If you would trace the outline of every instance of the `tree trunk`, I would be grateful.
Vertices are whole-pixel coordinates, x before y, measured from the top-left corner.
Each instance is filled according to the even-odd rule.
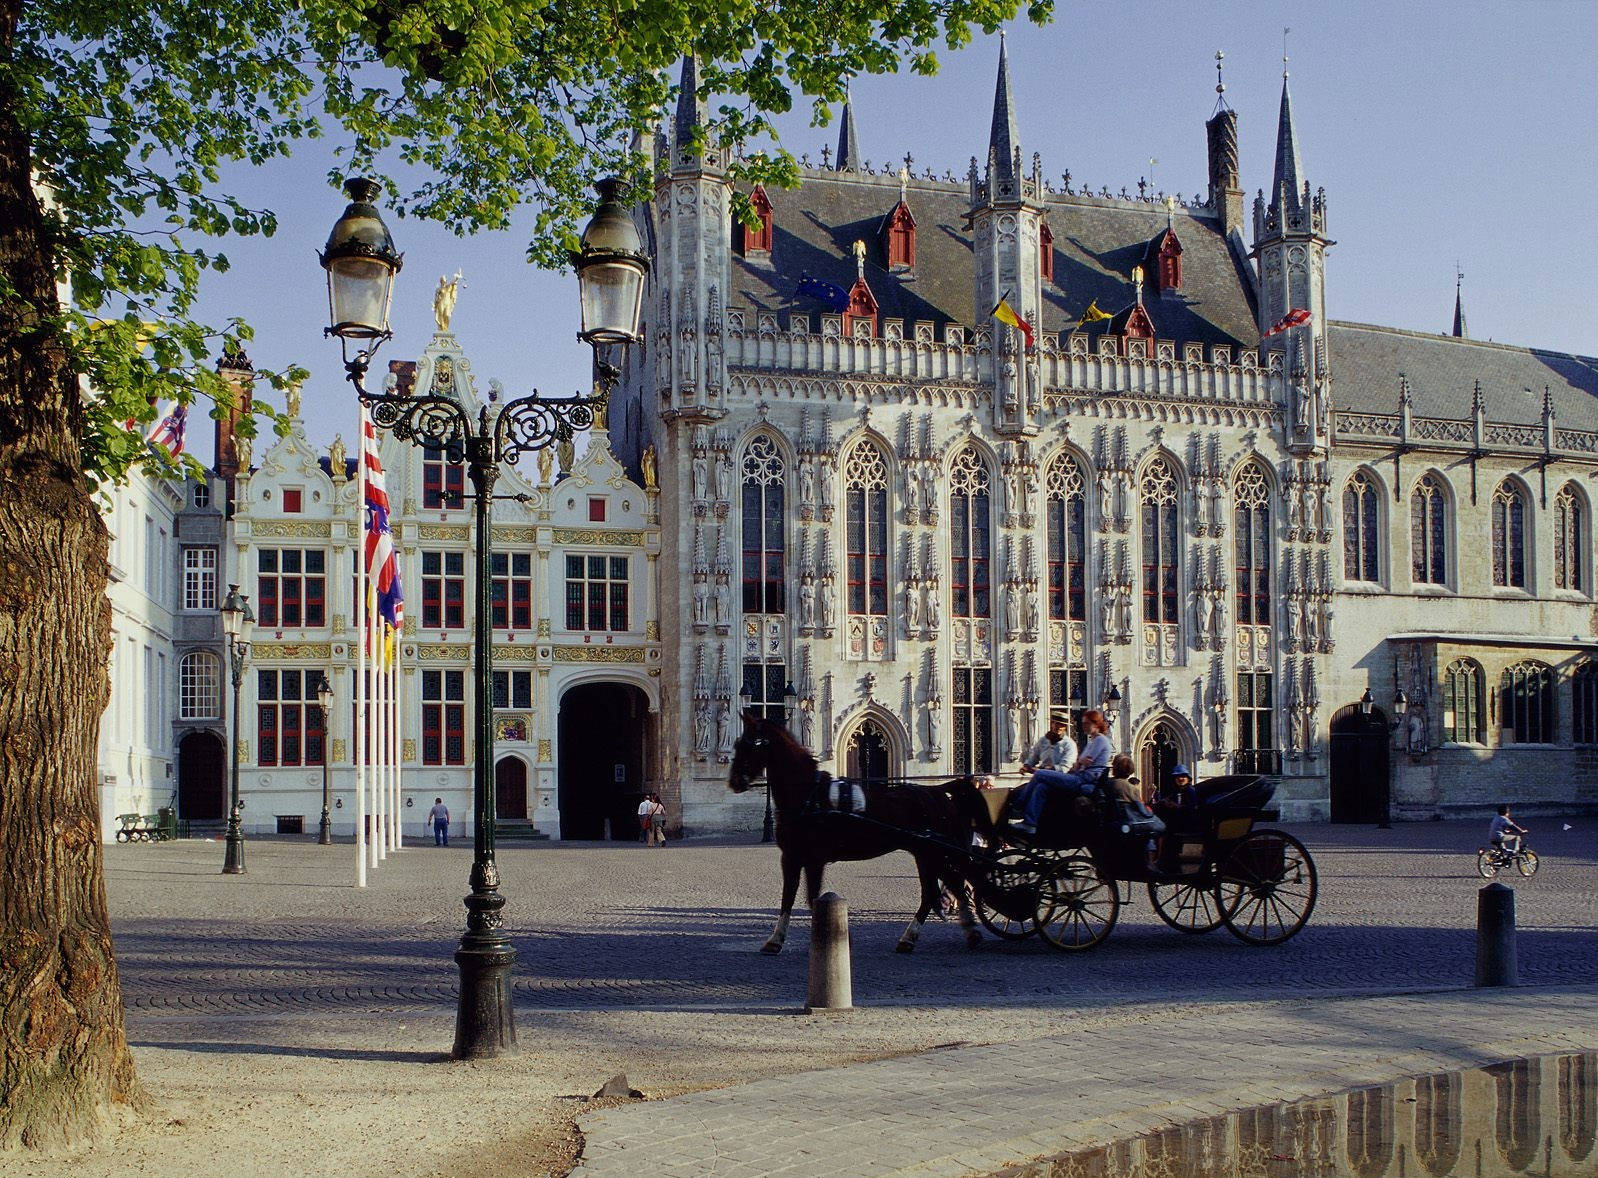
[[[99,717],[108,699],[109,604],[106,598],[107,536],[80,466],[80,391],[56,332],[56,293],[49,233],[31,185],[29,143],[18,119],[18,95],[0,71],[0,275],[15,292],[0,300],[0,1150],[81,1141],[138,1100],[113,954],[98,830],[96,746]],[[9,60],[23,0],[0,0],[0,63]]]

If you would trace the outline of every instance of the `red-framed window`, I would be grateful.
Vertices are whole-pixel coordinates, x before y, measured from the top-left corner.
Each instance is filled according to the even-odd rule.
[[[887,223],[884,242],[889,268],[893,270],[905,270],[914,268],[916,253],[916,223],[907,205],[902,201],[890,212]]]
[[[257,764],[262,767],[321,765],[325,754],[325,726],[322,711],[315,699],[313,685],[324,672],[319,669],[258,669],[257,674]]]
[[[757,185],[749,197],[751,206],[759,220],[759,224],[753,228],[739,221],[738,226],[742,236],[742,253],[747,256],[752,253],[771,253],[773,237],[773,213],[771,204],[763,186]]]
[[[422,555],[422,623],[424,629],[465,629],[464,598],[465,592],[464,553],[456,551],[423,550]]]
[[[465,729],[464,670],[423,670],[422,675],[422,764],[430,766],[456,766],[465,764]]]
[[[303,490],[299,488],[285,488],[282,492],[282,509],[285,514],[299,514],[303,512]]]
[[[433,447],[424,449],[423,470],[423,508],[431,511],[464,508],[464,469],[462,464],[449,462],[443,450]]]
[[[620,557],[568,555],[566,559],[566,629],[577,631],[606,631],[623,632],[628,630],[628,558]]]
[[[1054,237],[1048,223],[1045,221],[1040,224],[1039,245],[1039,259],[1040,275],[1044,281],[1050,282],[1054,281],[1055,264]]]
[[[492,589],[492,624],[495,629],[525,630],[532,628],[532,603],[533,586],[531,553],[493,553],[491,557]]]
[[[302,628],[319,627],[326,624],[326,553],[320,549],[261,548],[257,553],[258,570],[256,612],[258,623],[267,628]]]

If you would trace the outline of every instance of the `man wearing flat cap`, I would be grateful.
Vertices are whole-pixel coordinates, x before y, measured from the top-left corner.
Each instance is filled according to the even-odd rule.
[[[1055,710],[1050,713],[1048,730],[1031,748],[1022,762],[1022,769],[1029,773],[1041,769],[1068,771],[1078,759],[1078,750],[1076,744],[1067,733],[1070,726],[1070,716],[1064,711]]]

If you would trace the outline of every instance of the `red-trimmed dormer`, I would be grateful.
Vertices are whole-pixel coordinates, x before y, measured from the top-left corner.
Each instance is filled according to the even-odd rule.
[[[877,332],[878,304],[862,274],[853,285],[849,293],[849,302],[843,313],[843,335],[851,338],[855,333],[854,328],[855,322],[870,320],[870,333],[874,336]]]
[[[1107,328],[1109,333],[1125,339],[1153,340],[1155,333],[1154,325],[1143,303],[1143,290],[1144,272],[1142,266],[1135,266],[1132,272],[1135,296],[1135,302],[1114,316]]]
[[[1179,291],[1182,285],[1182,260],[1183,248],[1172,227],[1162,230],[1149,244],[1144,255],[1144,265],[1150,276],[1153,290],[1161,294]]]
[[[888,270],[895,273],[913,269],[915,264],[916,235],[916,222],[905,200],[901,199],[883,220],[880,230],[881,243]]]
[[[769,255],[772,249],[773,229],[773,219],[772,206],[762,185],[756,185],[749,198],[750,205],[759,219],[758,227],[751,227],[739,221],[737,227],[740,236],[739,245],[740,253],[746,257],[755,254]]]
[[[1039,234],[1039,266],[1041,279],[1046,282],[1054,282],[1054,238],[1051,230],[1046,220],[1041,220]]]

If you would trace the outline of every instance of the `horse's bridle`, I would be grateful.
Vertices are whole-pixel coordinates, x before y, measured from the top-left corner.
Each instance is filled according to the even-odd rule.
[[[769,747],[770,741],[767,737],[746,733],[741,735],[735,743],[733,759],[735,763],[739,760],[741,752],[748,750],[761,750]],[[752,786],[754,779],[741,772],[730,775],[729,786],[736,793],[744,793]]]

